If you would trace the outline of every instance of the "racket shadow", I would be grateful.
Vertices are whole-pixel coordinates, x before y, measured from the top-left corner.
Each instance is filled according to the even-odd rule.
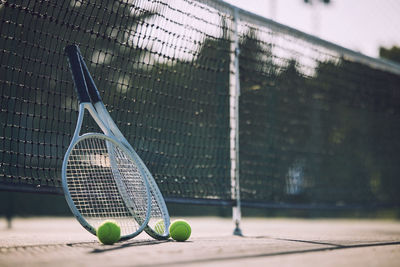
[[[137,241],[126,241],[119,243],[117,243],[112,246],[106,246],[103,248],[96,248],[89,252],[91,254],[105,253],[106,252],[124,249],[126,248],[144,246],[157,245],[170,242],[174,242],[171,240],[139,240]]]

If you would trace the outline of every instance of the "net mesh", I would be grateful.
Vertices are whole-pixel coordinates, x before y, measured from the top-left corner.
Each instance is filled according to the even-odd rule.
[[[206,0],[146,1],[58,1],[52,0],[22,1],[2,1],[0,5],[0,94],[1,108],[0,151],[0,184],[15,188],[32,187],[40,193],[60,188],[61,162],[72,137],[77,117],[77,102],[66,58],[63,54],[64,46],[73,43],[78,44],[107,107],[118,126],[149,168],[166,199],[182,199],[188,202],[201,199],[223,203],[232,200],[230,173],[229,90],[230,76],[236,73],[229,67],[233,53],[233,12],[229,7],[217,1]],[[238,30],[240,42],[240,77],[241,93],[239,106],[240,190],[243,203],[302,204],[312,205],[321,203],[338,206],[356,204],[400,204],[400,198],[396,190],[399,186],[396,151],[400,149],[399,94],[400,77],[398,69],[391,71],[376,68],[371,64],[361,63],[343,55],[341,51],[245,13],[239,12]]]
[[[286,33],[267,26],[263,26],[244,16],[239,29],[241,37],[240,72],[241,90],[240,105],[240,149],[241,193],[243,199],[258,202],[268,199],[273,203],[315,204],[328,203],[338,206],[353,204],[358,205],[368,204],[399,203],[395,188],[400,185],[396,177],[400,170],[393,155],[400,146],[400,141],[396,137],[400,132],[399,88],[400,80],[398,69],[394,73],[376,69],[367,65],[348,60],[336,51],[309,40],[300,39],[295,35]]]

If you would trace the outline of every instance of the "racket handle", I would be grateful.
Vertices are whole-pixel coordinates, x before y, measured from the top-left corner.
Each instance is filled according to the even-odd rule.
[[[65,53],[67,54],[70,66],[70,67],[74,82],[76,91],[78,95],[79,102],[82,103],[88,103],[90,102],[90,98],[87,91],[87,87],[83,71],[80,60],[80,53],[79,49],[77,45],[68,45],[65,49]]]
[[[83,70],[84,75],[89,94],[92,102],[94,104],[98,102],[102,101],[98,90],[91,75],[83,58],[81,54],[79,54],[81,66]]]

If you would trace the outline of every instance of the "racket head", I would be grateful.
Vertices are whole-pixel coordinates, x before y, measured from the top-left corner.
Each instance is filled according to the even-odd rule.
[[[164,199],[153,176],[147,167],[139,156],[117,127],[101,100],[94,104],[94,107],[106,125],[120,142],[132,153],[132,155],[142,167],[144,171],[145,177],[149,184],[151,195],[151,213],[150,220],[144,231],[152,237],[159,240],[165,240],[169,238],[169,232],[170,218],[168,210]],[[160,232],[160,227],[155,225],[160,225],[160,220],[163,225],[164,232]],[[97,90],[94,85],[93,89]],[[92,98],[92,94],[90,94],[90,98]],[[96,94],[100,94],[97,91]]]
[[[151,213],[151,197],[148,182],[143,176],[144,171],[127,148],[115,139],[104,134],[88,133],[73,140],[67,151],[63,162],[62,173],[62,183],[67,202],[75,216],[84,228],[96,236],[96,230],[103,221],[110,219],[115,221],[121,226],[121,240],[129,239],[139,234],[147,226]]]
[[[89,98],[91,103],[94,107],[95,111],[98,115],[97,117],[101,119],[101,124],[104,124],[108,133],[119,140],[132,154],[136,161],[143,170],[150,187],[151,197],[151,212],[149,224],[144,229],[148,234],[154,238],[159,240],[168,239],[169,235],[169,231],[170,219],[167,207],[163,197],[153,177],[141,159],[120,131],[109,114],[103,103],[98,90],[83,58],[77,45],[71,45],[66,47],[66,52],[69,58],[70,63],[76,86],[78,95],[82,95],[79,100],[87,100]],[[159,226],[161,222],[165,231],[160,232],[160,227],[156,227],[157,223]]]

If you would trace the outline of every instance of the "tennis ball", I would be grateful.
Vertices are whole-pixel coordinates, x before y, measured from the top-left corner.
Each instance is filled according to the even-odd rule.
[[[184,241],[188,239],[190,237],[191,233],[191,228],[189,224],[184,220],[176,220],[170,225],[169,230],[171,236],[174,240],[179,241]]]
[[[115,221],[110,220],[106,220],[99,226],[96,232],[98,238],[100,242],[106,245],[111,245],[118,241],[119,241],[121,232],[120,227]]]
[[[162,235],[164,234],[165,230],[164,220],[162,219],[156,222],[154,226],[154,230],[157,234]]]

